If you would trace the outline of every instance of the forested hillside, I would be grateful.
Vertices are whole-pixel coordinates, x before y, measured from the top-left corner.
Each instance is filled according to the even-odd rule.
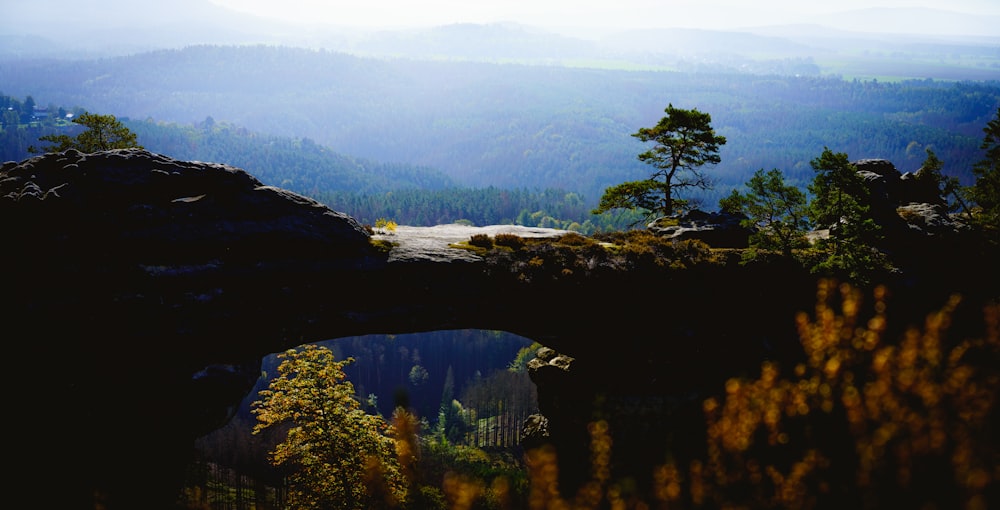
[[[340,192],[364,194],[379,193],[410,188],[433,190],[457,186],[453,180],[438,170],[401,163],[384,163],[356,158],[334,152],[309,138],[276,136],[254,132],[207,117],[204,121],[191,125],[166,124],[148,119],[144,121],[133,120],[125,123],[150,150],[182,159],[225,163],[248,171],[267,184],[278,186],[306,195]]]
[[[629,134],[658,120],[667,104],[710,112],[717,132],[730,140],[720,153],[722,161],[712,172],[717,188],[703,197],[707,208],[758,169],[782,168],[791,183],[803,184],[813,177],[808,162],[828,147],[854,158],[889,158],[903,171],[915,171],[930,146],[945,164],[943,172],[970,184],[969,168],[980,156],[981,130],[1000,102],[1000,82],[946,82],[925,80],[900,82],[850,81],[835,77],[767,75],[727,72],[629,71],[487,63],[364,58],[331,52],[268,46],[231,47],[203,46],[98,60],[29,60],[0,62],[4,93],[64,105],[86,105],[92,111],[186,125],[203,122],[206,117],[261,133],[312,140],[350,158],[439,169],[461,186],[540,189],[557,188],[580,195],[586,204],[594,204],[605,187],[642,176],[645,170],[635,157],[642,145]]]
[[[636,216],[625,210],[594,217],[580,195],[560,189],[510,189],[494,187],[476,188],[462,187],[438,170],[410,165],[373,162],[338,154],[308,139],[265,135],[209,118],[191,125],[124,119],[123,123],[145,147],[154,152],[185,160],[221,162],[246,170],[268,185],[278,186],[316,199],[339,211],[348,213],[364,224],[373,225],[382,217],[407,225],[426,226],[456,222],[469,222],[476,225],[511,224],[569,229],[588,233],[627,226]],[[74,115],[80,115],[85,109],[51,106],[36,110],[31,95],[23,101],[0,94],[0,105],[7,106],[7,121],[0,130],[0,161],[19,161],[32,155],[28,148],[40,148],[39,137],[53,133],[77,134],[85,128],[67,120]]]

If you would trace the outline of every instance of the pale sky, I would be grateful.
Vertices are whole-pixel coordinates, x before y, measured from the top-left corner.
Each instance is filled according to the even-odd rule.
[[[419,2],[408,0],[210,0],[215,3],[237,10],[277,19],[372,27],[450,24],[468,22],[479,23],[510,21],[539,26],[585,26],[615,28],[648,28],[671,27],[723,28],[790,23],[814,23],[822,20],[823,15],[855,9],[875,7],[924,7],[969,13],[1000,15],[1000,0],[952,0],[948,2],[923,0],[755,0],[604,0],[599,2],[590,0],[430,0]]]

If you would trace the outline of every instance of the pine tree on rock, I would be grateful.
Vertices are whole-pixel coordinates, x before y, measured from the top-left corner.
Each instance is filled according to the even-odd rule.
[[[727,142],[725,137],[716,135],[711,125],[711,116],[696,109],[678,109],[669,104],[665,110],[666,116],[662,118],[656,126],[640,129],[632,136],[644,142],[653,142],[653,147],[638,155],[638,159],[653,166],[655,170],[647,179],[627,182],[607,188],[593,214],[600,214],[614,209],[647,210],[646,220],[658,215],[670,216],[676,213],[679,206],[685,206],[687,201],[676,198],[677,193],[689,189],[711,189],[711,181],[701,168],[706,164],[716,164],[720,162],[719,147]]]

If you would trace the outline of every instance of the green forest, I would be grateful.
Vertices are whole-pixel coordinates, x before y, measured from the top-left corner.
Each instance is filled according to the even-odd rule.
[[[339,155],[372,162],[438,170],[460,187],[542,190],[554,188],[577,194],[591,207],[606,187],[634,178],[644,170],[635,157],[641,145],[628,134],[657,120],[667,103],[712,113],[715,130],[729,140],[713,173],[717,186],[703,197],[708,208],[759,169],[781,168],[792,182],[803,184],[812,177],[808,162],[827,146],[854,159],[879,158],[891,160],[903,171],[915,171],[930,146],[946,164],[944,172],[970,184],[969,166],[979,157],[980,132],[1000,101],[1000,81],[882,80],[846,80],[836,76],[803,76],[712,71],[633,71],[494,63],[368,58],[332,52],[273,46],[199,46],[96,60],[12,60],[0,62],[0,75],[5,76],[2,93],[21,99],[30,94],[41,104],[77,106],[127,119],[140,131],[139,121],[193,128],[211,118],[220,124],[262,135],[308,140]],[[162,132],[140,134],[142,145],[183,158],[193,147],[178,147],[179,137]],[[213,160],[235,164],[236,147],[203,154]],[[265,181],[278,184],[289,177],[269,174]],[[263,175],[265,168],[246,168]]]
[[[856,159],[889,159],[903,172],[916,172],[930,148],[943,163],[942,173],[971,185],[973,163],[981,158],[981,130],[1000,103],[1000,82],[956,82],[925,80],[890,82],[844,80],[834,77],[739,74],[619,71],[497,64],[366,59],[341,54],[277,47],[226,48],[205,46],[96,61],[4,62],[0,68],[18,77],[7,86],[33,82],[29,96],[0,96],[4,115],[0,159],[20,160],[38,137],[56,130],[73,130],[64,115],[87,110],[117,115],[149,150],[182,159],[219,162],[245,169],[266,183],[307,195],[372,225],[380,217],[415,226],[465,221],[477,225],[512,223],[569,229],[589,233],[627,227],[638,219],[622,210],[597,216],[590,213],[606,187],[641,176],[645,166],[635,158],[642,145],[628,135],[655,120],[666,102],[710,112],[716,132],[728,139],[709,175],[713,185],[688,197],[696,207],[709,211],[759,169],[780,169],[789,183],[804,189],[814,174],[808,163],[827,147]],[[184,84],[175,82],[207,66],[220,69]],[[100,76],[101,87],[75,87],[70,84],[90,81]],[[173,69],[163,82],[142,77]],[[222,93],[237,82],[246,84],[238,95]],[[294,79],[310,68],[308,80]],[[35,107],[45,112],[42,118],[34,118]]]

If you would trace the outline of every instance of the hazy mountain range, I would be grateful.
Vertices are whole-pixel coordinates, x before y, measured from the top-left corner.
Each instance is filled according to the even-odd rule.
[[[41,105],[73,107],[135,119],[191,125],[209,119],[272,135],[311,139],[337,153],[373,161],[433,168],[467,186],[568,187],[594,201],[605,187],[638,176],[645,170],[635,157],[639,147],[630,133],[657,120],[667,103],[712,113],[714,126],[730,139],[717,172],[728,185],[745,181],[747,169],[782,167],[799,184],[812,175],[809,163],[828,144],[855,157],[883,157],[908,166],[918,165],[925,147],[933,147],[955,175],[964,176],[978,153],[981,130],[996,109],[1000,79],[1000,35],[968,35],[988,30],[972,28],[966,35],[886,34],[815,25],[787,25],[724,31],[686,28],[575,32],[508,23],[462,24],[377,30],[279,22],[229,10],[207,0],[181,0],[174,2],[104,0],[74,3],[56,0],[2,6],[17,22],[0,27],[0,93],[19,98],[30,96]],[[912,15],[976,27],[992,19],[924,9],[874,9],[855,12],[853,21]],[[898,30],[901,24],[884,21],[886,27]],[[912,78],[916,84],[888,86]]]
[[[666,54],[691,59],[707,59],[715,62],[736,57],[757,59],[820,58],[838,55],[909,53],[935,58],[973,51],[1000,62],[1000,16],[983,16],[938,9],[916,8],[875,8],[847,11],[817,19],[804,19],[802,24],[746,27],[727,31],[680,28],[621,30],[582,28],[545,28],[513,23],[456,24],[433,27],[388,29],[361,28],[319,24],[305,25],[273,20],[231,10],[206,0],[148,1],[104,0],[98,3],[37,0],[3,5],[4,18],[21,21],[0,26],[0,57],[98,57],[201,44],[271,44],[325,49],[363,55],[426,58],[450,58],[591,66],[619,66],[664,67],[664,61],[649,56]]]

